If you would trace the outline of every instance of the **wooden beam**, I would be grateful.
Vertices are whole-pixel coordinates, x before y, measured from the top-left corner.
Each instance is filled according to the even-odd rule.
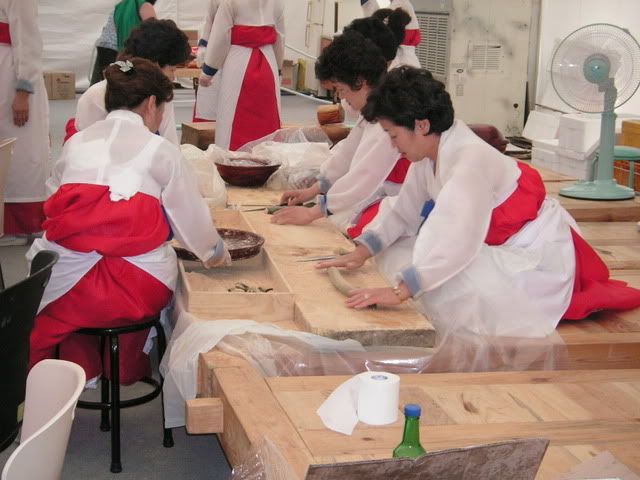
[[[195,399],[187,400],[185,408],[186,412],[186,429],[189,434],[200,434],[223,433],[223,408],[222,401],[217,398],[197,398]]]

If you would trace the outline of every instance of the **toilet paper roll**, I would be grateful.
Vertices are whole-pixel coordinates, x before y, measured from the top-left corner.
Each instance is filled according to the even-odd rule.
[[[350,436],[359,420],[372,425],[383,425],[395,422],[398,414],[400,380],[398,376],[387,372],[365,372],[351,378],[336,388],[323,403],[317,411],[325,426],[330,429]]]
[[[396,421],[398,417],[400,379],[397,375],[384,372],[366,372],[358,375],[358,381],[359,385],[358,389],[357,413],[359,420],[370,425],[384,425],[392,423]]]

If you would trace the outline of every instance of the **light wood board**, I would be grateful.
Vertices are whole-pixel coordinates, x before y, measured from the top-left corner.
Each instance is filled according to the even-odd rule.
[[[563,187],[572,185],[575,182],[546,182],[547,193],[550,197],[558,199],[561,205],[579,222],[629,221],[638,221],[640,218],[640,201],[637,197],[633,199],[617,201],[605,201],[583,200],[565,197],[560,196],[558,192]]]
[[[576,182],[577,178],[559,173],[542,167],[532,165],[531,162],[521,162],[530,166],[539,172],[543,182]]]
[[[537,478],[543,480],[554,478],[602,451],[610,451],[631,469],[640,473],[640,429],[636,426],[640,412],[640,369],[598,371],[461,373],[401,376],[401,404],[418,402],[423,408],[421,423],[421,443],[429,451],[488,443],[515,438],[547,438],[552,442]],[[223,399],[225,428],[221,441],[232,464],[238,463],[248,446],[266,437],[275,445],[300,479],[304,478],[308,461],[318,464],[388,458],[402,436],[403,416],[393,424],[381,428],[358,424],[351,437],[327,430],[315,412],[331,392],[348,377],[341,376],[261,378],[249,375],[239,358],[226,365],[222,359],[215,370],[214,393]]]

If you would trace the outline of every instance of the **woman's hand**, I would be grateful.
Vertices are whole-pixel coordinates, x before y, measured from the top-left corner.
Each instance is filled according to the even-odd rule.
[[[319,185],[317,182],[309,188],[304,189],[285,191],[281,197],[280,204],[285,205],[297,205],[302,204],[314,198],[320,193]]]
[[[15,125],[19,127],[23,126],[28,122],[29,118],[29,92],[18,90],[17,89],[12,106],[13,114],[13,120]]]
[[[323,269],[331,267],[340,267],[348,269],[346,270],[351,270],[359,268],[364,264],[366,260],[372,256],[368,249],[362,245],[358,245],[353,251],[345,255],[342,255],[332,260],[323,261],[316,264],[316,268]]]
[[[370,288],[354,290],[346,301],[347,308],[362,309],[372,305],[384,305],[391,306],[401,304],[403,300],[394,292],[394,289],[388,287],[386,288]]]
[[[209,87],[212,85],[213,81],[213,77],[208,75],[202,74],[201,74],[199,78],[199,85],[205,87]]]
[[[297,206],[284,208],[273,214],[271,221],[273,223],[283,225],[287,224],[296,225],[306,225],[323,216],[318,205],[315,206],[310,208],[302,206]]]

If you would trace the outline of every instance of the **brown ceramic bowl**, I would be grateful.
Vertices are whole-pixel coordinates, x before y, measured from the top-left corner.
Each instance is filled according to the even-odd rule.
[[[217,228],[217,230],[229,252],[232,260],[237,260],[250,258],[259,254],[265,241],[263,237],[252,232],[242,230]],[[191,251],[176,245],[172,245],[179,259],[191,261],[198,261],[197,256]]]
[[[234,165],[215,163],[219,173],[225,182],[234,186],[249,187],[253,187],[262,186],[267,180],[280,166],[279,164],[273,165]]]

